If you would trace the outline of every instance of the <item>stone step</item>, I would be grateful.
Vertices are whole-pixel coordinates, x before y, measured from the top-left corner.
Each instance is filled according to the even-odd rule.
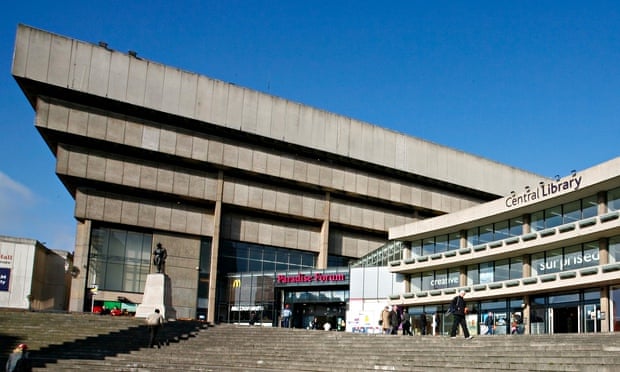
[[[19,342],[29,342],[35,371],[133,371],[137,372],[182,370],[191,371],[365,371],[375,370],[410,371],[443,371],[453,368],[465,371],[620,371],[620,338],[615,334],[523,335],[482,336],[467,340],[436,336],[386,336],[264,327],[251,327],[224,324],[206,328],[204,324],[191,321],[168,322],[160,335],[170,341],[160,349],[146,349],[148,332],[143,319],[102,317],[89,314],[73,314],[11,313],[0,310],[2,358],[6,358],[13,345]]]

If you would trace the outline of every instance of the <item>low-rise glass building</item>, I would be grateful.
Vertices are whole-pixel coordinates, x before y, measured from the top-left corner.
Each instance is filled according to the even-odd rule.
[[[536,184],[515,185],[514,191],[496,200],[456,212],[407,224],[389,229],[390,240],[403,246],[400,256],[389,262],[390,271],[405,276],[405,290],[390,297],[391,304],[407,306],[415,321],[423,313],[437,315],[439,326],[436,332],[447,333],[445,314],[448,304],[460,289],[465,289],[469,312],[466,317],[469,328],[474,334],[487,332],[486,317],[493,316],[495,333],[579,333],[620,331],[620,157],[591,168],[552,180],[542,180]]]

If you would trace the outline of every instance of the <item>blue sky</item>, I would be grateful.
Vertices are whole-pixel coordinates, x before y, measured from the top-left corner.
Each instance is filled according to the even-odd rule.
[[[566,175],[573,169],[582,170],[620,155],[620,1],[363,1],[314,0],[310,1],[182,1],[27,1],[12,2],[0,15],[0,234],[37,239],[52,248],[73,251],[75,228],[73,200],[54,174],[54,157],[34,128],[34,113],[10,73],[15,32],[18,22],[73,38],[94,43],[104,41],[117,51],[136,50],[141,57],[274,95],[441,144],[545,176]]]

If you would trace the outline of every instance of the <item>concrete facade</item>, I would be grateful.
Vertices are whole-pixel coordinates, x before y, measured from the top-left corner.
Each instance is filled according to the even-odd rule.
[[[355,259],[385,243],[390,227],[405,225],[416,220],[461,210],[505,195],[517,184],[539,182],[541,176],[345,117],[109,49],[22,25],[17,30],[12,73],[36,112],[35,125],[57,159],[56,172],[75,200],[75,215],[78,225],[74,262],[81,272],[73,281],[70,310],[81,311],[87,301],[89,255],[94,225],[146,231],[168,248],[167,274],[172,278],[173,304],[179,317],[196,317],[201,242],[206,238],[212,240],[207,320],[214,321],[219,248],[221,240],[229,240],[315,253],[317,269],[327,267],[329,257]],[[139,304],[141,294],[101,290],[96,298],[109,299],[124,296]]]
[[[389,233],[390,240],[404,241],[412,248],[405,259],[389,263],[391,272],[405,275],[411,289],[390,296],[390,303],[412,307],[429,307],[446,311],[446,306],[461,288],[467,291],[467,301],[479,314],[470,316],[476,324],[482,321],[479,305],[495,301],[509,301],[518,303],[525,317],[525,330],[551,334],[566,325],[554,320],[567,309],[574,309],[579,318],[573,325],[578,332],[599,331],[620,331],[620,275],[620,254],[620,157],[559,179],[532,184],[525,184],[515,192],[502,198],[456,212],[392,228]],[[469,234],[479,228],[489,229],[501,222],[503,230],[506,221],[522,221],[518,233],[473,244]],[[455,233],[460,236],[460,246],[420,254],[420,242],[429,242]],[[506,277],[507,261],[514,260],[523,266],[516,277]],[[543,328],[534,328],[531,322],[535,305],[545,323]],[[437,281],[429,286],[416,281],[421,275],[447,281]],[[485,266],[485,278],[473,278],[470,273],[478,274],[475,268]],[[453,283],[445,273],[451,271],[460,275]],[[587,309],[597,309],[596,318],[591,319]],[[571,297],[566,303],[558,302],[562,296]],[[541,215],[551,225],[541,226]],[[592,329],[588,322],[594,319],[598,322]],[[499,280],[493,278],[502,270]],[[501,311],[516,311],[508,308]]]

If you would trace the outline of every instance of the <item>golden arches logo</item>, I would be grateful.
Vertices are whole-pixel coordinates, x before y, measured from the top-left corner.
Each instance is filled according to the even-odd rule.
[[[235,279],[232,284],[232,288],[239,288],[241,285],[241,280],[239,279]]]

